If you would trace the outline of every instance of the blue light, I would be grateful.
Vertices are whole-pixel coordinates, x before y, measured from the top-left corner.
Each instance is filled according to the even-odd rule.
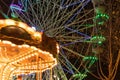
[[[61,3],[61,9],[67,8],[73,6],[74,6],[81,3],[82,2],[86,1],[84,0],[80,0],[67,5],[64,5],[65,0],[62,0]]]
[[[10,9],[14,10],[13,9],[20,11],[25,11],[23,10],[22,9],[19,5],[13,4],[11,4],[10,7]]]
[[[65,28],[69,30],[77,33],[81,35],[87,37],[91,37],[87,35],[78,31],[79,30],[75,30],[71,28],[69,28],[65,26]]]

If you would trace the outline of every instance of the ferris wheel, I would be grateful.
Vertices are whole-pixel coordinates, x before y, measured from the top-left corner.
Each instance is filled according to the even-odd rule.
[[[19,20],[17,21],[23,22],[27,24],[32,28],[37,31],[45,33],[48,37],[52,38],[58,42],[59,48],[59,54],[53,56],[57,59],[57,64],[56,66],[52,68],[52,73],[51,70],[47,70],[42,73],[42,80],[82,80],[86,78],[89,73],[91,73],[90,69],[94,63],[98,60],[97,53],[94,49],[98,45],[102,43],[106,39],[100,34],[98,25],[102,25],[109,17],[105,14],[104,13],[104,9],[100,7],[96,7],[97,3],[95,0],[18,0],[17,2],[13,0],[10,5],[10,11],[7,13],[15,20]],[[51,45],[50,47],[49,45],[49,49],[52,50]],[[47,42],[46,45],[47,47]]]

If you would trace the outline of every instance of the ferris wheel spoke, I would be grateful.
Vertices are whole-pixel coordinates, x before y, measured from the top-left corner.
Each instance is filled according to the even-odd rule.
[[[72,50],[67,48],[67,47],[62,46],[60,47],[74,54],[75,55],[79,56],[80,57],[84,57],[84,56]]]
[[[55,69],[54,73],[59,75],[55,75],[59,78],[62,78],[63,80],[67,80],[67,77],[64,71],[63,70],[62,65],[59,61],[57,65],[54,69]],[[57,80],[58,80],[58,79],[57,78]]]
[[[77,68],[68,60],[67,59],[65,56],[66,55],[62,55],[64,54],[63,50],[62,53],[60,55],[62,56],[63,60],[60,59],[60,62],[64,65],[66,69],[62,69],[67,71],[71,74],[75,74],[73,73],[77,71],[78,72],[79,72]],[[65,61],[65,62],[64,63],[64,61]]]
[[[78,0],[80,1],[76,1],[66,5],[62,4],[64,3],[64,0],[63,0],[61,5],[62,9],[66,8],[77,5],[81,3],[83,1]]]

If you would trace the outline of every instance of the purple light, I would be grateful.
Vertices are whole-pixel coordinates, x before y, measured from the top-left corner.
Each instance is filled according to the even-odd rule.
[[[21,6],[15,4],[11,4],[10,7],[10,9],[14,10],[23,11],[24,11]]]

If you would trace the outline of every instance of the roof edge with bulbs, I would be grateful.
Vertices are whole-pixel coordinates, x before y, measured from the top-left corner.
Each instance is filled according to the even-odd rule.
[[[37,32],[33,29],[30,27],[25,23],[18,21],[17,21],[10,19],[1,19],[0,22],[0,29],[9,25],[13,26],[11,25],[13,25],[17,27],[19,27],[27,31],[31,36],[31,37],[33,40],[37,40],[41,41],[42,39],[42,33],[44,32]]]

